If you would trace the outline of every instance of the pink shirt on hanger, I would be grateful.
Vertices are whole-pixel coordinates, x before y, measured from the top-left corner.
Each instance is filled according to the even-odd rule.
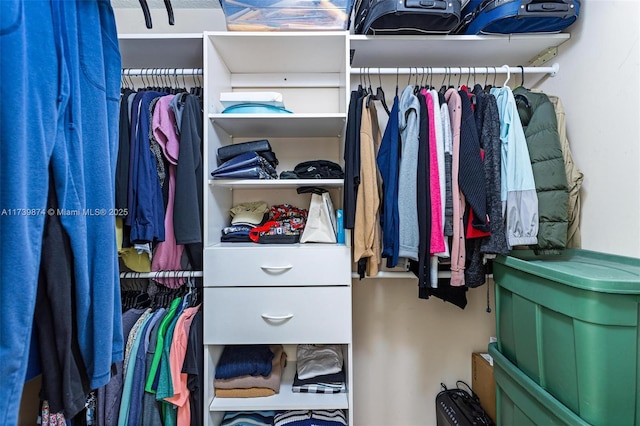
[[[466,257],[463,219],[465,208],[465,199],[459,188],[458,180],[460,147],[460,127],[462,114],[461,99],[459,94],[456,89],[448,89],[445,95],[449,110],[453,144],[452,167],[452,185],[453,209],[453,234],[451,252],[451,286],[463,286],[465,283],[464,273]]]
[[[434,105],[434,100],[431,95],[426,89],[422,89],[421,94],[425,97],[427,105],[429,124],[429,133],[428,137],[429,143],[429,168],[431,211],[431,231],[430,254],[440,253],[445,251],[444,238],[442,220],[442,205],[440,181],[438,162],[436,135],[436,127]]]
[[[182,270],[181,262],[184,246],[176,243],[173,225],[173,211],[175,195],[175,180],[179,149],[179,139],[176,131],[175,116],[169,104],[175,95],[167,95],[160,98],[155,105],[152,122],[153,134],[161,147],[164,155],[169,163],[169,180],[168,201],[165,214],[165,241],[159,243],[154,253],[151,267],[152,271],[173,270]],[[184,278],[156,278],[153,280],[175,289],[184,283]]]
[[[171,377],[174,393],[173,397],[163,398],[177,407],[177,425],[190,425],[191,416],[189,398],[189,391],[187,387],[188,374],[182,373],[182,369],[187,349],[189,332],[194,316],[199,309],[200,305],[194,307],[186,308],[177,320],[169,354],[170,362]],[[194,413],[194,415],[201,415],[201,413]]]

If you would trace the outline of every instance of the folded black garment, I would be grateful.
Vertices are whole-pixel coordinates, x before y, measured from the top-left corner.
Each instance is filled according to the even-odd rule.
[[[300,386],[321,383],[341,383],[346,381],[346,375],[344,369],[340,371],[340,372],[316,376],[308,379],[299,379],[297,373],[295,374],[293,385]]]
[[[299,177],[292,171],[282,171],[280,174],[279,178],[282,179],[299,179]]]
[[[213,178],[242,179],[276,179],[278,175],[276,171],[267,160],[262,157],[255,152],[251,151],[236,156],[226,161],[215,170],[211,174]]]
[[[222,235],[221,238],[221,242],[240,242],[244,243],[245,242],[249,243],[253,241],[249,238],[249,232],[233,232],[231,233]]]
[[[279,163],[274,152],[273,152],[268,140],[262,139],[263,140],[258,140],[229,145],[218,148],[217,152],[218,160],[218,165],[219,165],[241,154],[252,151],[255,152],[264,158],[275,168]]]
[[[344,178],[344,172],[340,165],[334,162],[326,160],[313,160],[300,163],[294,167],[294,173],[301,179],[340,179]]]

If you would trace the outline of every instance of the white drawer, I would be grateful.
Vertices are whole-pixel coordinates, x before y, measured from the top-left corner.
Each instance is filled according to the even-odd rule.
[[[204,286],[300,286],[351,285],[351,271],[350,248],[344,245],[326,244],[266,245],[237,243],[228,243],[206,248],[204,252]]]
[[[244,344],[277,343],[287,344],[308,343],[351,343],[351,288],[344,286],[334,287],[299,287],[205,288],[203,308],[204,316],[204,344]]]

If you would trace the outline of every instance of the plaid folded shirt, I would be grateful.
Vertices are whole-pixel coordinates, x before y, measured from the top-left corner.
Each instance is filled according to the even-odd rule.
[[[342,383],[323,383],[300,385],[292,385],[292,392],[305,393],[333,394],[337,393],[346,392],[346,386],[344,382]]]

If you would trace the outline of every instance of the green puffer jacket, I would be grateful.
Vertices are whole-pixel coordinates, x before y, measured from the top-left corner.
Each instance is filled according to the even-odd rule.
[[[532,167],[538,199],[539,227],[537,249],[544,250],[565,249],[567,240],[568,214],[568,188],[562,151],[557,126],[557,121],[553,105],[545,93],[534,93],[523,87],[519,87],[513,91],[518,108],[518,113],[524,129]]]

